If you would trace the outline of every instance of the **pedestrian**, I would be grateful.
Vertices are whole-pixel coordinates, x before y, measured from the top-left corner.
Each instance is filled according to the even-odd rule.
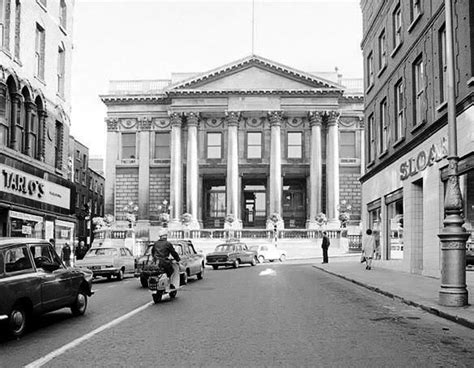
[[[87,250],[85,244],[84,240],[80,240],[78,245],[76,249],[75,256],[76,254],[76,259],[80,260],[83,259]]]
[[[66,266],[67,267],[71,267],[71,249],[68,243],[66,242],[62,249],[62,259]]]
[[[366,235],[363,239],[362,244],[362,255],[364,256],[366,263],[366,270],[370,270],[371,269],[372,261],[374,255],[375,249],[375,239],[373,235],[373,233],[371,229],[367,229],[366,231]]]
[[[328,235],[326,231],[324,231],[323,234],[322,242],[321,246],[323,253],[323,262],[321,263],[325,264],[328,263],[328,249],[330,245],[330,241]]]

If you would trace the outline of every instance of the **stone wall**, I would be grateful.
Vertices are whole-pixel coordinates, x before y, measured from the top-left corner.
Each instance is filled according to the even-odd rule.
[[[150,199],[149,203],[150,207],[149,212],[151,221],[157,221],[159,213],[158,206],[162,204],[164,200],[170,202],[170,170],[169,166],[164,168],[154,168],[150,169]]]
[[[117,168],[116,176],[115,201],[115,215],[117,221],[122,221],[126,220],[126,213],[124,208],[129,202],[133,202],[136,205],[138,205],[138,168]]]
[[[351,217],[350,221],[360,221],[361,217],[361,186],[359,181],[360,173],[344,173],[341,169],[340,178],[340,201],[346,200],[347,204],[352,206],[350,211]]]

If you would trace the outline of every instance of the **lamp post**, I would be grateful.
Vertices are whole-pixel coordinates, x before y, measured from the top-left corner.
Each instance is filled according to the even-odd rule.
[[[445,306],[464,306],[468,304],[468,292],[466,286],[465,255],[467,238],[471,235],[462,226],[464,221],[461,215],[463,203],[459,184],[458,165],[456,114],[455,77],[453,19],[452,0],[445,0],[446,34],[447,87],[448,131],[448,157],[449,165],[444,207],[445,216],[444,227],[439,236],[441,243],[441,287],[439,293],[439,304]]]
[[[133,224],[135,223],[136,219],[136,214],[138,211],[138,205],[134,204],[135,203],[131,201],[126,205],[124,207],[124,211],[128,212],[126,218],[128,222],[129,220],[129,228],[133,228]]]

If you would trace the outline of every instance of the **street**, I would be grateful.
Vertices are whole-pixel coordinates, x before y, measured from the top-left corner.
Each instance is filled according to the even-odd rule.
[[[472,330],[385,297],[316,269],[309,262],[261,263],[255,267],[245,266],[235,269],[206,270],[203,280],[192,280],[180,290],[175,300],[166,299],[160,304],[153,304],[148,290],[141,288],[137,279],[127,277],[123,282],[99,280],[94,284],[95,294],[89,301],[88,311],[84,317],[73,318],[69,310],[65,309],[40,317],[29,333],[20,340],[9,340],[3,337],[0,343],[0,366],[10,368],[28,365],[51,367],[152,367],[191,367],[471,367],[474,360],[474,342]],[[117,319],[141,307],[136,313]],[[69,350],[60,348],[72,342]]]

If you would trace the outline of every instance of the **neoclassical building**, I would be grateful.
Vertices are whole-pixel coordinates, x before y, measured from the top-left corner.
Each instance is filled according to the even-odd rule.
[[[359,80],[344,80],[338,73],[313,73],[303,72],[258,56],[253,55],[204,73],[176,74],[169,80],[125,81],[111,81],[109,93],[100,97],[107,107],[107,145],[105,199],[105,212],[115,215],[118,221],[125,220],[130,201],[138,206],[138,225],[155,225],[163,208],[169,209],[171,226],[178,226],[186,212],[193,226],[204,228],[223,228],[226,219],[233,218],[232,227],[265,228],[271,216],[278,214],[280,228],[311,228],[316,226],[316,216],[321,212],[325,213],[331,225],[339,226],[339,206],[350,206],[351,222],[358,223],[360,219],[360,186],[358,180],[361,174],[364,148],[363,131],[363,102]]]

